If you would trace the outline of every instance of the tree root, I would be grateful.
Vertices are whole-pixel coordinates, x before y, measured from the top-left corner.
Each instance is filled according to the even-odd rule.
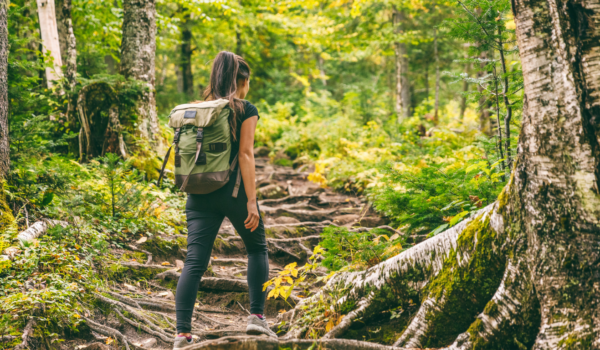
[[[117,330],[110,327],[99,324],[84,316],[81,316],[86,322],[90,328],[92,330],[100,334],[118,339],[125,345],[126,350],[130,350],[129,344],[126,336],[125,336]]]
[[[163,332],[156,331],[151,329],[145,325],[139,322],[136,322],[124,316],[119,310],[115,310],[115,311],[121,318],[134,327],[142,330],[151,335],[155,336],[168,343],[172,341],[175,336],[173,333],[173,335],[169,335]]]
[[[528,280],[530,273],[524,258],[520,258],[517,262],[509,261],[501,284],[492,298],[486,306],[484,312],[478,315],[477,319],[470,327],[468,331],[460,335],[457,339],[448,349],[457,350],[470,350],[476,348],[484,348],[490,344],[497,348],[531,348],[536,340],[535,335],[539,331],[537,326],[540,322],[539,304],[533,286]]]
[[[322,339],[333,339],[341,335],[351,326],[353,321],[358,318],[361,317],[370,305],[371,303],[371,298],[367,298],[362,300],[358,303],[359,307],[355,310],[352,311],[344,317],[340,323],[332,328],[331,330],[322,337]],[[373,296],[373,293],[370,295]]]
[[[292,349],[297,350],[303,350],[316,348],[325,350],[329,349],[334,350],[403,350],[401,348],[354,340],[340,339],[307,340],[305,339],[281,340],[272,338],[245,336],[239,336],[237,337],[225,337],[214,340],[209,340],[187,347],[186,350],[253,350],[257,349],[266,350]]]
[[[382,299],[386,301],[386,297],[379,297],[379,293],[385,293],[384,287],[392,288],[396,293],[417,293],[440,273],[448,257],[457,249],[459,237],[473,219],[467,219],[448,230],[416,246],[365,271],[349,272],[344,272],[334,275],[320,291],[309,298],[304,299],[293,309],[282,315],[280,319],[288,319],[292,328],[285,338],[299,337],[298,330],[294,325],[294,321],[303,313],[303,309],[319,301],[322,295],[332,294],[336,295],[338,290],[344,290],[344,297],[335,302],[337,306],[350,302],[355,302],[358,307],[357,314],[348,315],[334,332],[327,337],[340,336],[358,315],[363,319],[390,308],[390,304],[385,302],[358,303],[362,300],[368,299],[377,300]],[[481,217],[493,210],[495,203],[483,209],[477,214]],[[468,249],[458,257],[459,261],[468,262],[469,254]],[[474,242],[475,238],[471,238],[470,246],[473,250]],[[398,296],[400,302],[402,297]]]
[[[120,310],[126,311],[135,317],[139,321],[144,323],[150,328],[157,332],[169,337],[162,328],[156,325],[130,306],[118,301],[113,300],[103,296],[97,293],[93,293],[95,297],[102,301],[115,307],[117,312]]]
[[[150,265],[150,262],[151,264],[153,258],[152,253],[149,252],[145,250],[140,249],[132,245],[126,245],[126,247],[134,251],[140,252],[146,254],[147,256],[147,260],[145,264],[146,265]]]

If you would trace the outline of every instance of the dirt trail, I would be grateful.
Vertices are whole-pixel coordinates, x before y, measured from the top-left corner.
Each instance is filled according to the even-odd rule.
[[[106,268],[110,293],[98,294],[104,314],[89,315],[88,322],[92,331],[85,344],[80,341],[74,348],[85,349],[108,348],[96,342],[106,343],[107,337],[116,338],[121,347],[125,336],[130,348],[157,349],[172,349],[171,341],[175,334],[175,312],[174,293],[186,253],[186,235],[171,236],[156,236],[144,242],[131,242],[125,250],[115,249],[111,251],[119,261]],[[379,226],[384,222],[372,212],[364,198],[336,193],[308,181],[309,168],[303,167],[298,170],[287,167],[270,164],[268,158],[257,158],[256,164],[259,204],[266,227],[269,248],[270,276],[275,276],[287,263],[296,262],[300,265],[304,264],[319,241],[322,229],[332,224],[339,225],[372,227]],[[228,336],[244,335],[249,306],[246,277],[247,271],[247,261],[243,244],[227,218],[220,229],[214,248],[209,269],[202,280],[193,319],[193,334],[202,339],[213,339]],[[292,307],[306,291],[294,291],[287,303],[282,300],[267,300],[265,314],[272,323],[279,312]],[[316,274],[326,274],[324,269]]]

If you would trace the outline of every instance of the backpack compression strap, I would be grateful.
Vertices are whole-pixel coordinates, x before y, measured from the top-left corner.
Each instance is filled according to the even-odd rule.
[[[178,153],[178,146],[180,134],[180,127],[175,130],[174,140],[173,144],[170,147],[167,152],[162,165],[158,181],[157,182],[157,186],[159,187],[161,186],[161,182],[164,175],[165,168],[169,158],[171,150],[173,147],[173,145],[175,145]],[[178,166],[177,163],[176,166]]]

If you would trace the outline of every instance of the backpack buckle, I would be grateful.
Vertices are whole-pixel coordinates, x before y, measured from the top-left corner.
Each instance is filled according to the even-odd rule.
[[[203,128],[198,128],[196,138],[196,142],[201,143],[203,140]]]

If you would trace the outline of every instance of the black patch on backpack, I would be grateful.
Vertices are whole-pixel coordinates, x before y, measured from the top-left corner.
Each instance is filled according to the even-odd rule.
[[[225,143],[209,143],[209,152],[221,152],[227,150],[227,144]]]
[[[175,160],[174,158],[175,167],[181,167],[181,155],[179,154],[175,154]]]
[[[184,115],[184,119],[194,119],[196,115],[196,111],[194,110],[187,110],[189,111],[185,111]]]

